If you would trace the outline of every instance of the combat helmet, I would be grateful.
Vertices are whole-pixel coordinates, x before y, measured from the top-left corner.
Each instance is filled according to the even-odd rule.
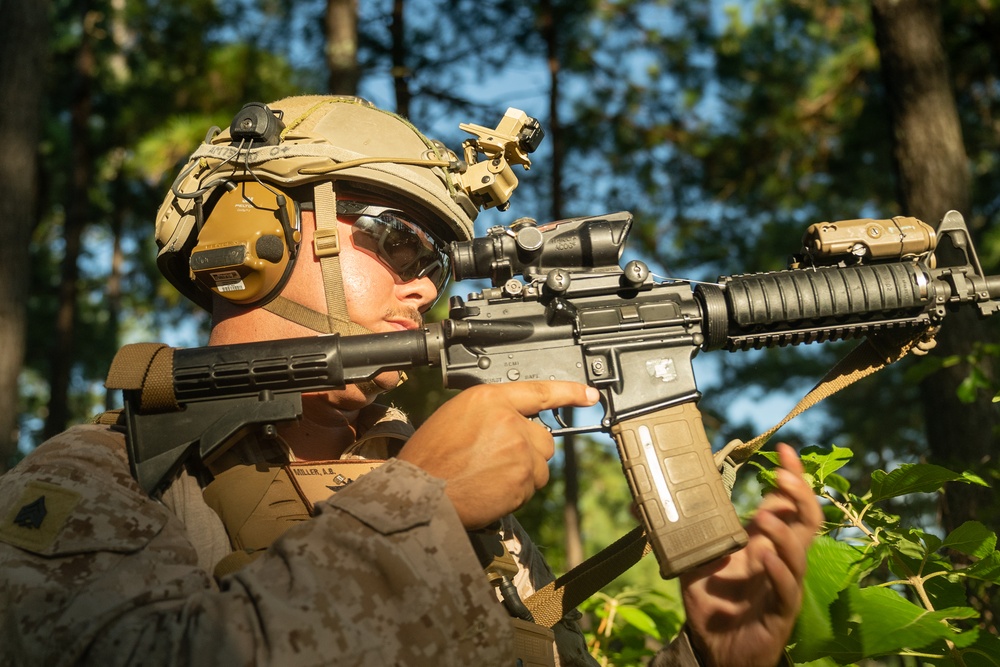
[[[491,207],[505,208],[516,183],[510,164],[531,165],[526,153],[533,151],[542,135],[538,122],[518,110],[509,109],[497,129],[464,124],[459,127],[477,136],[465,142],[462,160],[442,144],[426,137],[401,116],[385,111],[360,98],[340,96],[298,96],[269,104],[251,103],[243,107],[226,130],[213,129],[179,173],[156,214],[157,267],[180,292],[210,312],[213,294],[240,305],[258,305],[321,333],[364,333],[347,318],[338,257],[337,192],[389,202],[405,210],[432,239],[441,244],[472,239],[478,210]],[[322,265],[329,314],[321,314],[279,295],[293,268],[301,238],[300,215],[303,208],[313,208],[316,218],[315,248]]]

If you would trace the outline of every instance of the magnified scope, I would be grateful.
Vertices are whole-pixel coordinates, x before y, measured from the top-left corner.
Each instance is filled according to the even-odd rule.
[[[560,268],[569,270],[607,267],[618,268],[633,217],[628,211],[598,216],[573,218],[540,225],[527,217],[516,221],[509,227],[495,227],[488,230],[487,235],[469,241],[453,242],[449,249],[454,279],[459,280],[489,278],[494,286],[500,286],[516,275],[524,275],[527,279],[545,274],[552,269]]]

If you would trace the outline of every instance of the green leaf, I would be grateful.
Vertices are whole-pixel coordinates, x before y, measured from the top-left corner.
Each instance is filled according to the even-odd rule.
[[[634,627],[646,635],[661,640],[659,629],[656,624],[650,616],[640,609],[631,605],[622,605],[617,608],[616,613],[618,617],[628,624]]]
[[[800,645],[800,651],[818,647],[834,637],[830,607],[842,590],[856,581],[862,570],[859,564],[866,562],[866,557],[859,549],[826,536],[817,536],[808,553],[808,567],[804,585],[803,603],[795,630],[794,641]]]
[[[892,544],[893,548],[899,553],[913,559],[920,560],[927,554],[924,545],[918,536],[914,536],[911,531],[905,533],[890,533],[885,536],[885,540]]]
[[[966,576],[973,578],[1000,584],[1000,552],[994,550],[994,552],[970,566],[959,571]]]
[[[962,647],[961,656],[966,667],[1000,667],[1000,638],[990,633],[981,632],[973,644]]]
[[[824,657],[817,660],[813,660],[808,662],[804,662],[796,661],[796,665],[799,667],[839,667],[842,663],[833,659],[828,657]]]
[[[834,445],[829,449],[814,447],[803,448],[800,455],[805,471],[818,479],[820,483],[827,484],[825,479],[851,461],[854,453],[849,449]]]
[[[832,630],[827,636],[813,636],[803,632],[801,615],[793,637],[797,641],[790,652],[797,665],[828,657],[834,659],[840,665],[850,664],[861,658],[862,654],[860,639],[860,635],[857,631],[857,621],[850,611],[849,596],[846,590],[840,592],[837,599],[829,606],[828,617]],[[803,610],[807,609],[804,603]]]
[[[988,486],[982,479],[971,473],[956,473],[940,466],[929,464],[903,464],[889,473],[879,470],[872,472],[871,503],[912,493],[927,493],[939,491],[946,482],[958,481]]]
[[[767,469],[752,461],[751,464],[757,467],[758,471],[756,476],[759,483],[761,484],[763,492],[774,490],[777,488],[777,476],[774,469]]]
[[[862,589],[851,589],[851,609],[861,620],[859,627],[865,657],[894,653],[902,649],[921,649],[941,639],[954,638],[955,632],[944,621],[952,619],[969,619],[978,617],[978,613],[972,608],[952,608],[931,612],[906,600],[895,591],[885,588],[866,588]]]
[[[849,493],[850,487],[850,483],[847,479],[840,475],[835,473],[830,473],[824,481],[826,485],[838,492],[842,496],[846,497]]]
[[[984,525],[975,521],[968,521],[957,528],[945,538],[941,546],[953,549],[967,555],[979,558],[985,558],[995,551],[997,540],[997,536]]]
[[[890,530],[896,530],[899,526],[901,520],[899,516],[894,514],[890,514],[877,507],[871,507],[866,514],[866,522],[873,527],[881,527]]]
[[[921,538],[925,545],[928,553],[933,553],[938,551],[942,546],[943,542],[939,537],[931,533],[921,532]]]
[[[972,629],[952,636],[948,639],[958,648],[962,648],[970,646],[977,642],[980,633],[978,628],[972,628]]]

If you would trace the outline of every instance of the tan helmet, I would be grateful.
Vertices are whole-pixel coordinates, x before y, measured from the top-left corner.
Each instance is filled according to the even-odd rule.
[[[336,237],[336,193],[367,196],[401,208],[441,244],[472,239],[478,209],[495,206],[504,209],[517,182],[509,164],[531,165],[526,153],[534,150],[543,135],[537,121],[511,108],[497,129],[464,124],[459,127],[480,137],[463,143],[464,161],[437,141],[430,140],[400,116],[379,109],[361,98],[338,96],[300,96],[268,104],[250,103],[240,110],[227,130],[213,129],[176,178],[156,216],[157,264],[166,278],[186,296],[210,311],[213,293],[239,305],[260,305],[320,332],[358,333],[346,316],[339,266],[339,243]],[[300,212],[306,206],[316,211],[316,253],[323,266],[329,314],[320,314],[283,299],[279,294],[293,267],[300,239]],[[478,164],[478,153],[484,153],[488,159]]]

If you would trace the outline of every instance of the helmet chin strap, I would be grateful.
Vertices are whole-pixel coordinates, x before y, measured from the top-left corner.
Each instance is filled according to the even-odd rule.
[[[339,253],[340,249],[337,221],[336,198],[332,181],[323,181],[314,186],[315,231],[313,243],[315,255],[320,262],[327,305],[327,313],[322,313],[283,296],[279,295],[263,306],[265,310],[321,334],[339,334],[345,336],[368,334],[375,332],[352,321],[348,314]],[[366,395],[385,391],[372,381],[357,384]],[[406,378],[401,374],[400,383]]]

